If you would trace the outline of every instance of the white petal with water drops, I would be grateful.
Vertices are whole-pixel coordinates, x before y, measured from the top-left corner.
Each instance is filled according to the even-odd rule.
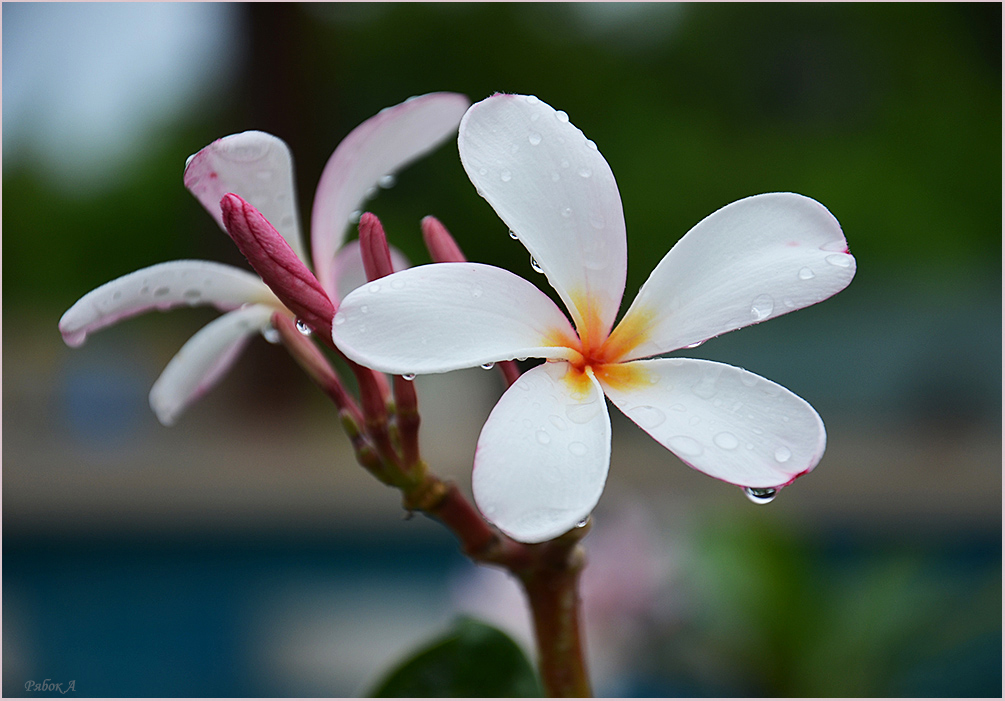
[[[626,364],[636,370],[637,381],[629,386],[602,383],[605,392],[614,404],[643,429],[692,467],[719,479],[745,487],[764,488],[784,485],[816,466],[824,451],[826,436],[821,419],[809,404],[783,387],[740,368],[704,360],[674,358],[637,361]],[[654,375],[660,380],[655,383],[649,381]]]
[[[629,321],[634,314],[645,315],[648,341],[626,356],[633,359],[673,350],[822,301],[847,286],[855,273],[855,259],[845,251],[846,243],[839,224],[826,208],[810,198],[790,193],[771,193],[738,200],[705,218],[681,238],[650,275],[624,318]]]
[[[565,377],[572,367],[563,361],[538,366],[525,373],[504,394],[490,415],[479,438],[474,462],[473,491],[477,505],[487,519],[516,540],[531,543],[549,540],[573,528],[588,517],[598,502],[605,483],[610,461],[610,423],[600,386],[592,377],[586,382],[568,382]],[[585,412],[576,411],[582,405],[590,408]]]
[[[589,148],[582,132],[544,102],[517,95],[496,95],[471,107],[461,122],[458,141],[461,159],[469,178],[511,230],[519,232],[520,239],[566,304],[578,324],[584,315],[574,304],[591,304],[606,331],[616,316],[623,292],[627,267],[627,251],[623,210],[615,179],[608,164],[597,150]],[[570,170],[580,177],[553,177],[561,170]],[[512,144],[522,144],[514,153]],[[599,229],[594,222],[604,222]]]
[[[223,311],[233,310],[247,303],[265,303],[279,309],[284,307],[271,291],[257,275],[232,266],[206,261],[182,260],[162,263],[138,270],[104,284],[83,296],[60,318],[59,329],[67,344],[75,347],[84,343],[88,334],[138,314],[154,310],[164,311],[179,306],[212,305]]]
[[[344,298],[333,320],[333,337],[337,346],[351,359],[373,369],[392,374],[445,372],[519,357],[568,358],[574,352],[555,344],[556,333],[574,338],[574,332],[567,318],[551,299],[528,281],[503,269],[474,263],[441,263],[415,267],[381,279],[380,291],[373,293],[363,286]]]

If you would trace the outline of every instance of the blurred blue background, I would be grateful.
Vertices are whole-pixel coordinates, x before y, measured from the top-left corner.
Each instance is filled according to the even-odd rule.
[[[591,663],[597,694],[652,696],[999,696],[1001,692],[1001,4],[172,4],[3,4],[4,321],[3,362],[3,695],[24,695],[26,681],[70,682],[85,696],[363,695],[388,665],[466,610],[495,621],[527,646],[528,624],[517,591],[503,575],[468,565],[445,530],[422,518],[404,520],[398,497],[355,465],[332,408],[278,347],[256,340],[222,384],[167,430],[155,421],[145,395],[168,359],[214,312],[203,308],[148,315],[103,331],[77,351],[62,345],[57,319],[82,293],[134,269],[176,257],[246,263],[180,182],[185,158],[218,137],[252,128],[270,131],[292,145],[303,213],[330,152],[357,123],[413,94],[449,89],[479,100],[497,91],[534,94],[570,115],[610,162],[622,193],[629,236],[629,298],[676,239],[713,210],[746,195],[786,189],[819,199],[840,219],[859,267],[850,288],[818,306],[710,341],[688,354],[744,366],[808,398],[828,425],[828,450],[817,470],[765,507],[689,469],[617,415],[610,480],[586,544],[590,559],[584,591]],[[532,279],[528,256],[466,179],[450,142],[369,203],[397,245],[416,263],[427,262],[417,224],[426,213],[440,217],[473,260],[500,265]],[[496,374],[475,370],[419,379],[424,453],[434,470],[468,488],[476,434],[503,387]]]

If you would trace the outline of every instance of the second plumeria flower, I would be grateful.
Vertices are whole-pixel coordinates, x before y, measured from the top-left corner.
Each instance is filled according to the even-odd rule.
[[[256,274],[231,266],[197,259],[164,262],[129,274],[98,287],[77,301],[63,316],[58,324],[66,344],[79,347],[92,332],[147,311],[206,304],[227,312],[196,333],[172,359],[150,391],[150,404],[162,424],[172,425],[185,408],[219,381],[254,334],[261,333],[271,340],[279,340],[272,326],[273,313],[294,315]],[[322,305],[332,309],[351,290],[366,281],[358,242],[345,242],[352,215],[378,187],[390,185],[395,172],[443,142],[454,132],[469,102],[462,94],[432,92],[386,109],[359,125],[340,143],[325,166],[315,194],[311,220],[311,251]],[[239,223],[274,227],[288,244],[291,265],[301,277],[313,275],[303,266],[307,261],[298,215],[291,154],[283,140],[263,132],[251,131],[220,138],[188,159],[183,182],[224,230],[228,230],[221,201],[232,192],[241,198],[227,200],[243,215]],[[404,259],[394,251],[396,268],[406,267]],[[330,313],[319,328],[327,335]]]
[[[816,467],[825,448],[825,429],[819,416],[807,402],[780,386],[740,368],[710,361],[680,358],[651,358],[824,300],[849,285],[856,267],[838,222],[821,203],[793,193],[774,193],[745,198],[716,211],[689,231],[659,263],[620,322],[614,327],[627,276],[627,245],[622,203],[612,171],[593,143],[561,113],[532,96],[496,95],[469,108],[461,123],[458,140],[461,160],[473,184],[530,252],[535,270],[543,272],[568,309],[573,322],[535,285],[501,268],[471,263],[446,263],[421,266],[397,273],[348,295],[334,317],[333,338],[346,356],[373,369],[395,374],[436,373],[532,356],[549,361],[526,372],[500,397],[478,439],[473,472],[474,497],[483,514],[504,532],[522,542],[541,542],[561,535],[589,517],[604,489],[611,453],[611,428],[604,395],[645,431],[689,465],[718,479],[755,490],[776,490]]]

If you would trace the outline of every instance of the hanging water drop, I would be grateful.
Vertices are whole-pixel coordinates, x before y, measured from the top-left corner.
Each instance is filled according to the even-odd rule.
[[[416,374],[414,373],[407,373],[409,374],[405,374],[401,375],[402,379],[406,380],[407,381],[412,381],[416,378]]]
[[[278,330],[270,325],[268,325],[261,330],[262,337],[270,344],[278,344],[281,340],[281,336]]]
[[[509,230],[509,234],[510,238],[514,240],[518,240],[519,239],[519,235],[514,231],[513,230]]]
[[[791,450],[784,446],[779,446],[774,452],[774,456],[776,461],[780,463],[787,462],[792,456]]]
[[[301,319],[297,319],[295,324],[298,332],[305,336],[311,336],[312,330],[308,324]]]
[[[568,114],[564,111],[560,110],[555,113],[556,118],[563,123],[568,123],[569,119]]]
[[[751,308],[751,316],[754,321],[761,321],[768,318],[771,314],[774,308],[774,300],[768,295],[760,295],[753,300]]]
[[[774,500],[779,490],[775,488],[758,488],[744,487],[743,490],[748,499],[755,504],[767,504]]]
[[[380,188],[387,189],[393,187],[396,183],[396,177],[392,174],[388,174],[383,176],[378,179],[378,185]]]
[[[538,273],[544,273],[544,269],[542,267],[532,255],[531,260],[531,266],[534,271]]]
[[[685,349],[691,349],[696,348],[702,345],[705,341],[706,340],[702,340],[682,347]]]
[[[577,523],[576,528],[582,528],[586,527],[589,521],[589,517],[588,517]]]
[[[489,363],[484,363],[480,365],[481,368],[485,370],[492,370],[495,364],[494,362],[487,362]]]

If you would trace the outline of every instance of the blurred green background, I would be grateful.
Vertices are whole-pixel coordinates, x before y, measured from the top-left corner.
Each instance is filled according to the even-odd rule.
[[[1001,4],[667,4],[661,3],[3,4],[4,377],[3,390],[3,694],[23,695],[27,680],[69,682],[87,696],[348,695],[363,693],[392,661],[466,610],[494,619],[526,645],[527,623],[511,585],[466,565],[446,532],[421,518],[404,522],[396,496],[355,466],[332,409],[280,349],[256,340],[228,377],[169,430],[158,426],[145,401],[150,385],[183,342],[216,314],[203,308],[148,315],[104,331],[75,351],[63,346],[55,323],[76,298],[107,280],[165,259],[196,258],[246,265],[235,248],[181,185],[184,158],[220,136],[254,128],[280,135],[293,148],[304,221],[324,163],[338,142],[359,122],[411,95],[449,89],[479,100],[497,91],[533,94],[569,115],[605,155],[619,182],[628,228],[630,297],[674,242],[705,215],[741,197],[769,191],[797,191],[824,203],[841,222],[859,267],[850,288],[818,306],[710,341],[687,354],[743,366],[790,388],[813,403],[828,425],[828,451],[817,470],[766,507],[752,506],[736,489],[689,470],[622,417],[615,417],[611,476],[587,545],[594,579],[584,594],[596,691],[600,695],[999,696],[1001,649]],[[500,265],[540,283],[524,250],[467,181],[450,141],[368,204],[413,263],[427,262],[417,223],[427,213],[441,218],[472,260]],[[418,380],[425,452],[434,469],[468,487],[475,439],[502,386],[495,374],[476,370]],[[638,570],[634,583],[615,575]]]

